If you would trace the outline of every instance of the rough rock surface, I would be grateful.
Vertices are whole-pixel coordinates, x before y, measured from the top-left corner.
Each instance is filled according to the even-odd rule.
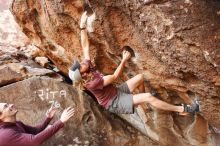
[[[182,117],[168,112],[164,112],[150,108],[146,105],[138,106],[136,115],[120,115],[143,133],[164,145],[212,145],[217,144],[219,136],[217,135],[220,127],[220,101],[219,97],[220,93],[220,48],[219,40],[220,36],[220,20],[219,16],[220,4],[217,0],[212,0],[208,1],[204,0],[152,0],[148,1],[144,0],[127,0],[121,1],[111,0],[90,0],[91,5],[95,11],[98,17],[95,24],[95,32],[89,35],[90,39],[93,60],[99,69],[107,74],[113,72],[120,60],[121,48],[126,45],[131,46],[135,52],[136,57],[129,64],[124,72],[124,79],[131,77],[138,73],[144,73],[146,80],[146,84],[149,88],[149,92],[153,88],[159,92],[160,98],[171,103],[178,104],[184,102],[190,102],[189,97],[193,99],[197,97],[200,101],[201,107],[201,111],[199,115]],[[63,73],[67,73],[67,70],[73,57],[81,57],[81,52],[79,31],[79,19],[82,12],[83,0],[43,0],[39,1],[31,0],[13,0],[11,10],[16,20],[24,32],[38,48],[40,48],[46,55]]]

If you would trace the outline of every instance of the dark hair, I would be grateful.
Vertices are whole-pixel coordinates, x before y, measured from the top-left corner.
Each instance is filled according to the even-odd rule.
[[[129,46],[125,46],[121,49],[128,51],[129,53],[130,51],[131,57],[135,57],[135,54],[133,49]]]

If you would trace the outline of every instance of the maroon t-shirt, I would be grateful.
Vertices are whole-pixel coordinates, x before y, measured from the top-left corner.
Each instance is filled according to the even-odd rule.
[[[110,100],[111,99],[117,95],[117,91],[116,87],[115,87],[111,84],[104,86],[104,82],[103,77],[104,75],[97,70],[96,69],[91,63],[91,61],[86,59],[82,62],[89,65],[89,70],[92,74],[92,78],[91,81],[90,81],[85,84],[85,88],[91,92],[96,98],[99,104],[105,107],[107,106],[107,104]]]

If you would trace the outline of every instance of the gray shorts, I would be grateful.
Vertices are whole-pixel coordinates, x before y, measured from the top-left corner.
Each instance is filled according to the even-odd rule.
[[[121,114],[133,114],[134,112],[133,100],[133,96],[130,92],[130,91],[126,82],[117,87],[118,91],[116,96],[111,99],[108,103],[106,109],[110,111],[111,112]]]

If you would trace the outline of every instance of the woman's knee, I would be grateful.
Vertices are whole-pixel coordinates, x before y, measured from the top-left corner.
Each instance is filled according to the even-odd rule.
[[[140,74],[136,75],[136,76],[140,82],[144,82],[144,75],[143,74]]]

